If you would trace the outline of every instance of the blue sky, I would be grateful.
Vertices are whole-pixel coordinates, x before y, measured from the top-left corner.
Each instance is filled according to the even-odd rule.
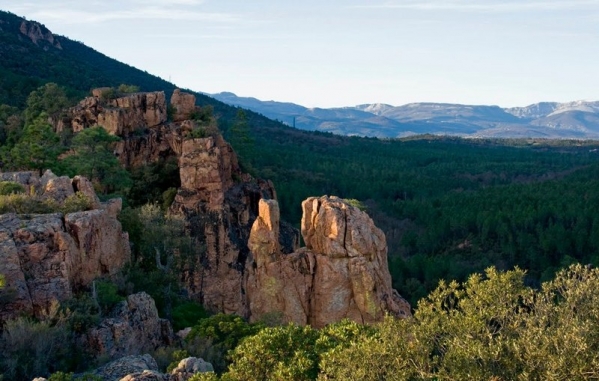
[[[599,100],[599,0],[421,0],[306,0],[302,1],[228,0],[133,0],[113,1],[3,0],[1,8],[44,24],[53,32],[82,42],[107,55],[173,82],[179,86],[209,93],[228,91],[265,100],[289,101],[311,107],[335,107],[377,102],[398,105],[414,102],[436,102],[520,106],[545,101]]]

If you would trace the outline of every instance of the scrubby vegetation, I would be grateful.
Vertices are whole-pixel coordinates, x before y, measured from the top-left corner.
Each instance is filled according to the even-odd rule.
[[[599,297],[596,292],[599,282],[599,270],[575,264],[557,274],[554,280],[544,283],[539,290],[525,285],[525,272],[518,269],[502,273],[491,267],[484,274],[472,274],[465,283],[443,282],[430,294],[419,302],[412,319],[387,318],[379,325],[365,326],[346,320],[319,330],[293,325],[266,327],[242,340],[228,355],[231,362],[225,373],[197,375],[196,380],[413,380],[425,379],[446,380],[588,380],[598,376],[599,351],[597,338],[599,334]]]

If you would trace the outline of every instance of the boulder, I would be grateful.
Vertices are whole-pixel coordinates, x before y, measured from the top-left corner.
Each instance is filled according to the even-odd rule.
[[[93,209],[97,209],[101,207],[101,204],[99,199],[95,192],[94,186],[91,181],[86,178],[82,176],[75,176],[72,181],[72,186],[74,190],[83,193],[90,201]]]
[[[200,358],[193,357],[189,357],[181,360],[175,369],[171,370],[169,381],[186,381],[190,378],[196,373],[213,372],[215,371],[211,363],[207,362]]]
[[[94,371],[93,374],[99,377],[104,381],[118,381],[131,374],[142,373],[140,372],[147,371],[158,372],[158,366],[155,360],[148,353],[143,355],[133,355],[120,358],[108,363]]]
[[[120,379],[120,381],[171,381],[169,376],[156,371],[144,370],[145,371],[130,374]]]
[[[121,302],[114,308],[110,318],[105,319],[96,327],[90,330],[87,335],[86,346],[97,356],[106,356],[110,358],[116,358],[129,355],[135,355],[156,349],[158,347],[172,344],[174,336],[172,328],[168,320],[160,318],[153,299],[144,292],[128,296],[126,300]]]
[[[213,372],[213,368],[211,364],[200,358],[191,357],[181,360],[176,368],[169,374],[164,374],[159,371],[155,360],[148,354],[143,355],[127,356],[113,361],[94,371],[92,375],[96,376],[105,381],[188,381],[195,373],[209,372]]]

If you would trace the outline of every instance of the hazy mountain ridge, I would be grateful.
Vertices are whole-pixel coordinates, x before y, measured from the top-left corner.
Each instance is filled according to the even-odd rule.
[[[478,137],[535,137],[558,138],[599,138],[599,101],[576,101],[564,103],[550,102],[541,102],[524,107],[502,108],[498,106],[452,104],[424,102],[399,106],[377,103],[337,108],[308,108],[288,102],[262,101],[255,98],[239,97],[231,92],[210,95],[222,102],[249,109],[284,123],[301,129],[331,132],[346,135],[372,136],[390,138],[425,133]]]

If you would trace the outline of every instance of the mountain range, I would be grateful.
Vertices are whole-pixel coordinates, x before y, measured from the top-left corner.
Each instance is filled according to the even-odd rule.
[[[431,134],[476,137],[515,138],[527,137],[540,138],[599,138],[599,102],[578,101],[566,103],[542,102],[523,107],[503,108],[496,106],[470,105],[438,103],[412,103],[400,106],[377,103],[337,108],[309,108],[292,103],[259,100],[251,97],[240,97],[230,92],[221,92],[210,96],[230,105],[246,108],[270,118],[300,129],[327,132],[343,135],[388,138],[398,138],[418,134]]]

